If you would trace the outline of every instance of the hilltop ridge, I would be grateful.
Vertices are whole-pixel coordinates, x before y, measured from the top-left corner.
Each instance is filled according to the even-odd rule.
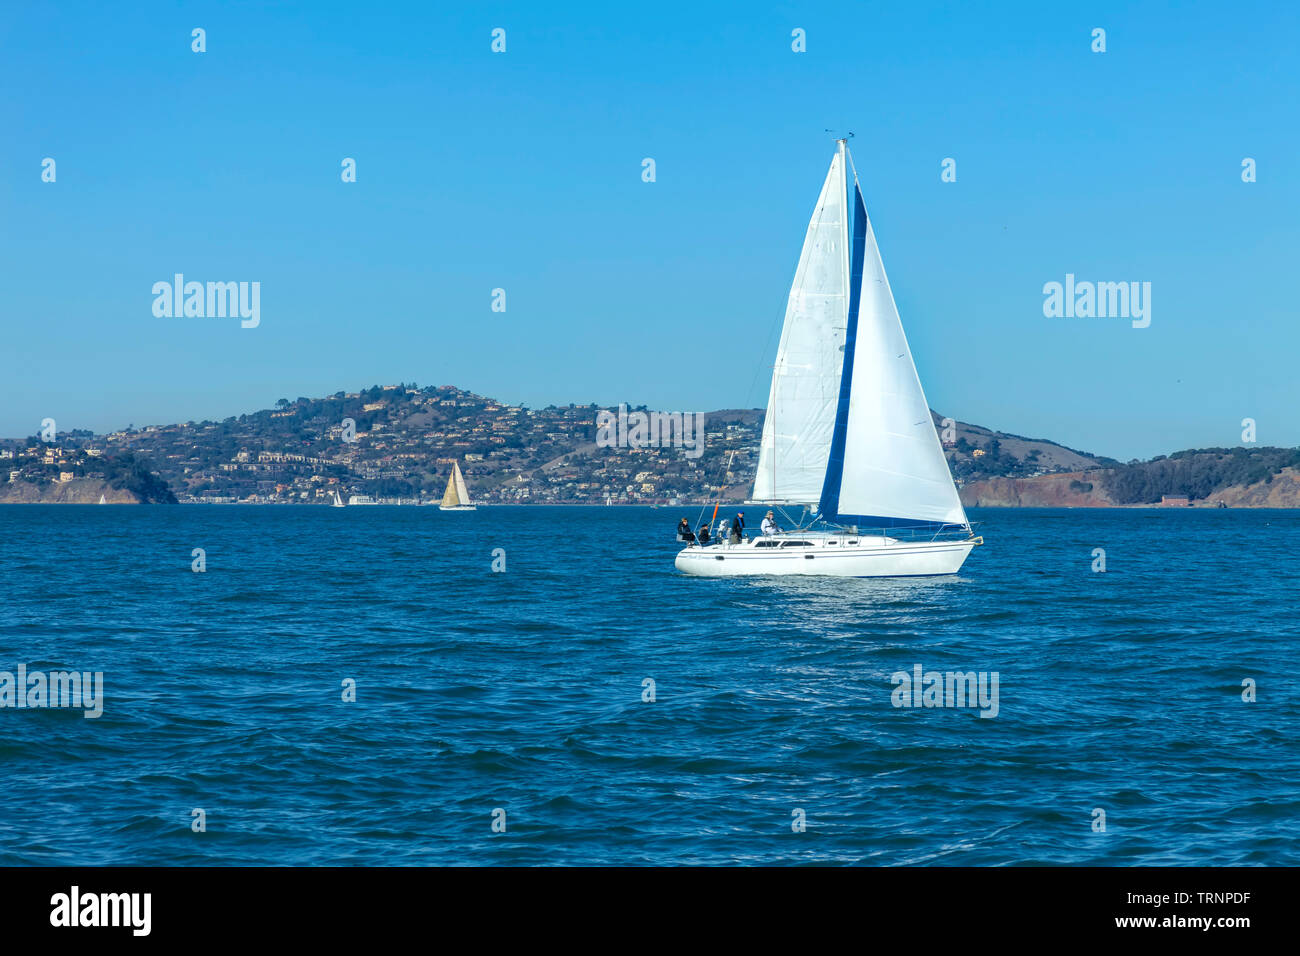
[[[653,428],[648,442],[630,426],[641,413],[657,422],[666,415],[640,406],[607,407],[591,403],[535,408],[508,404],[450,385],[419,387],[402,383],[314,398],[280,399],[275,406],[221,420],[126,428],[101,436],[86,431],[60,432],[52,443],[33,438],[0,440],[0,491],[0,501],[95,501],[105,489],[123,492],[120,500],[200,502],[323,503],[356,494],[396,503],[430,502],[441,497],[453,460],[459,460],[474,499],[486,503],[650,503],[745,500],[750,494],[764,415],[763,409],[724,409],[675,419],[689,430],[684,443]],[[1153,503],[1174,494],[1244,506],[1255,502],[1287,500],[1287,477],[1269,491],[1246,491],[1300,465],[1296,452],[1283,449],[1208,449],[1127,464],[1062,445],[948,419],[931,412],[953,474],[967,505],[1101,505]],[[596,420],[608,411],[621,423],[602,436]],[[697,423],[703,434],[688,434]]]

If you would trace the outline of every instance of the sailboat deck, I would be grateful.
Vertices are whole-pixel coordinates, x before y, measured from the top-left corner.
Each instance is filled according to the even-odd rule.
[[[821,532],[803,533],[791,532],[753,538],[739,543],[732,543],[728,541],[711,541],[708,545],[690,544],[693,548],[730,550],[747,548],[760,549],[790,549],[880,547],[898,544],[899,539],[876,535],[850,535]]]
[[[688,544],[688,548],[723,549],[755,548],[764,550],[777,549],[840,548],[879,548],[913,544],[970,540],[972,533],[969,526],[938,528],[871,529],[867,531],[785,531],[770,535],[756,536],[734,544],[727,540],[713,540],[707,545],[702,546],[695,542]]]

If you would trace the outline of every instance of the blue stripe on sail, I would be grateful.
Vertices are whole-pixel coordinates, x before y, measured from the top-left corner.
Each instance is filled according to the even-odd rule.
[[[838,514],[838,507],[843,469],[856,338],[861,292],[867,222],[866,211],[860,191],[855,183],[853,189],[855,199],[854,208],[853,246],[851,257],[850,296],[841,380],[836,417],[826,473],[818,507],[820,517],[827,521],[836,521]]]

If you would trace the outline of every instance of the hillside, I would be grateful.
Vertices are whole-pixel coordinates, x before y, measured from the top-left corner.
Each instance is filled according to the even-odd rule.
[[[1111,469],[1102,477],[1106,492],[1119,504],[1146,504],[1159,502],[1163,495],[1176,495],[1203,500],[1230,489],[1268,483],[1284,469],[1300,466],[1300,450],[1269,447],[1237,447],[1187,450],[1155,458],[1147,462],[1134,462]]]
[[[1293,508],[1300,508],[1300,468],[1286,467],[1276,474],[1270,475],[1262,480],[1245,485],[1234,486],[1215,492],[1208,496],[1206,503],[1230,507]]]
[[[1132,462],[1107,468],[1015,479],[993,478],[967,482],[960,489],[963,503],[969,507],[1104,507],[1161,505],[1168,498],[1186,498],[1189,506],[1234,507],[1300,507],[1300,450],[1270,447],[1254,448],[1237,447],[1188,450],[1142,462]]]
[[[959,488],[962,504],[967,507],[1107,507],[1115,504],[1101,486],[1101,472],[1080,472],[1045,475],[1031,478],[990,478],[967,483]]]
[[[0,486],[0,503],[65,503],[98,504],[102,496],[106,504],[160,503],[173,504],[178,501],[165,480],[154,472],[147,461],[130,452],[106,453],[88,432],[65,435],[57,444],[33,438],[21,443],[0,443]]]
[[[0,483],[0,504],[99,504],[102,495],[106,504],[138,504],[155,503],[136,492],[121,488],[115,488],[105,481],[94,479],[74,479],[66,482],[41,482],[21,481]]]
[[[132,427],[101,436],[82,431],[59,433],[56,443],[36,439],[0,440],[0,476],[8,459],[9,481],[0,484],[0,501],[106,501],[325,504],[340,496],[363,495],[393,503],[431,502],[441,498],[453,460],[459,461],[475,500],[486,503],[638,503],[742,501],[750,497],[764,418],[762,409],[728,409],[682,415],[623,405],[610,410],[592,403],[536,408],[504,403],[452,386],[397,384],[315,398],[280,399],[274,407],[215,421]],[[1164,495],[1186,495],[1196,502],[1243,506],[1295,500],[1293,469],[1300,468],[1300,452],[1283,449],[1247,448],[1194,450],[1126,464],[1061,445],[945,418],[931,412],[952,472],[967,505],[1024,507],[1101,506],[1159,503]],[[602,431],[596,423],[604,415],[618,422]]]
[[[997,478],[1019,478],[1119,465],[1115,460],[1072,449],[1046,439],[1032,439],[962,422],[955,422],[948,440],[944,440],[944,417],[932,411],[931,415],[943,442],[950,469],[959,484]]]

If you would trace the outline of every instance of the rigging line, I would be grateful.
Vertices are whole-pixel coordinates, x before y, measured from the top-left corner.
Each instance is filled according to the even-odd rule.
[[[745,401],[748,403],[752,401],[755,386],[758,380],[759,374],[765,367],[760,362],[756,364],[752,379],[745,393]],[[776,330],[776,324],[774,321],[769,329],[767,340],[764,343],[762,355],[765,355],[769,353],[772,338]],[[784,318],[784,311],[781,317],[782,322]],[[751,404],[750,407],[757,407]]]
[[[717,500],[714,506],[712,517],[710,518],[709,525],[711,529],[716,520],[717,512],[720,506],[722,497],[731,485],[725,484],[720,486],[719,493],[715,496]],[[731,452],[726,465],[721,475],[722,480],[725,482],[727,472],[731,471],[731,467],[737,450],[733,449]],[[703,524],[702,519],[709,506],[706,500],[697,519],[697,528]]]

